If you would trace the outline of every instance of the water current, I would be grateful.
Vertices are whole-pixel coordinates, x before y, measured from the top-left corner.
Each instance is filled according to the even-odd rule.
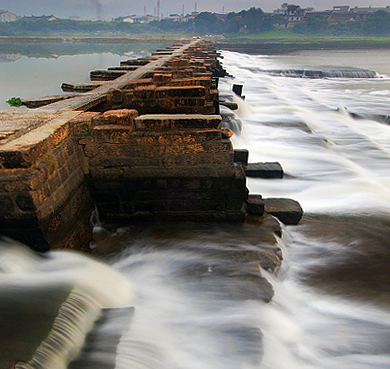
[[[3,245],[0,261],[2,290],[9,291],[8,300],[15,304],[20,296],[36,308],[59,294],[56,289],[48,295],[38,293],[44,287],[81,291],[84,309],[108,308],[88,339],[82,355],[69,368],[231,369],[360,368],[390,368],[390,227],[390,126],[385,123],[390,110],[390,51],[320,51],[316,50],[276,56],[246,55],[222,50],[224,66],[233,77],[219,81],[221,94],[229,94],[233,83],[244,84],[245,102],[232,96],[240,105],[234,116],[241,126],[241,133],[233,136],[234,147],[248,149],[250,162],[279,161],[284,169],[286,178],[274,180],[248,179],[249,192],[269,197],[289,197],[299,201],[306,213],[300,225],[285,227],[277,246],[283,251],[283,266],[272,273],[265,265],[262,274],[273,286],[274,296],[271,302],[258,290],[267,291],[270,285],[264,280],[251,282],[251,268],[257,268],[256,264],[238,262],[223,256],[230,253],[274,250],[274,245],[247,226],[160,224],[142,228],[132,225],[108,228],[97,224],[94,250],[113,250],[102,260],[112,268],[100,267],[87,258],[59,251],[42,258],[25,251],[11,252],[7,242]],[[378,72],[378,78],[340,78],[312,79],[270,75],[267,70],[302,68],[317,68],[322,66],[366,68]],[[50,369],[66,367],[62,359],[51,365]],[[10,318],[15,323],[23,317],[24,312]],[[25,293],[33,287],[38,291],[34,297]],[[0,318],[8,310],[0,303]],[[47,368],[31,362],[27,368]],[[74,358],[77,354],[65,352],[66,358]]]

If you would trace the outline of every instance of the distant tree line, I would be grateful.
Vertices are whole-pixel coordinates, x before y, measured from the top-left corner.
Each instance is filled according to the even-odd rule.
[[[371,14],[364,20],[358,21],[340,22],[336,24],[331,24],[324,16],[318,15],[312,15],[305,18],[304,22],[297,23],[292,30],[297,33],[306,34],[344,35],[358,35],[381,36],[390,36],[390,13],[384,10],[380,10]]]
[[[202,12],[193,19],[187,22],[179,22],[169,19],[164,19],[144,24],[112,21],[86,21],[64,20],[60,19],[48,21],[48,20],[4,22],[0,23],[0,36],[27,36],[34,35],[41,36],[67,34],[89,35],[94,34],[113,34],[132,35],[152,33],[174,33],[203,35],[208,34],[220,34],[224,33],[233,34],[242,32],[255,33],[270,31],[283,22],[280,15],[271,16],[266,14],[259,8],[251,8],[237,12],[232,12],[222,17],[212,12]],[[357,35],[390,36],[390,13],[380,10],[368,16],[365,20],[332,24],[322,15],[312,15],[305,17],[304,21],[297,23],[291,30],[296,33],[305,34],[340,35]]]

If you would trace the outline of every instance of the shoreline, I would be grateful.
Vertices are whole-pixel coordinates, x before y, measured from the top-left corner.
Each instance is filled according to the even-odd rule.
[[[205,37],[210,40],[217,49],[223,49],[251,54],[263,53],[264,54],[281,54],[302,50],[361,49],[373,50],[382,49],[390,49],[390,38],[381,39],[375,38],[333,39],[329,40],[323,39],[315,39],[309,40],[302,38],[302,40],[286,40],[285,38],[265,39],[251,40],[253,39],[222,39],[218,36]],[[194,37],[181,35],[175,36],[170,35],[152,36],[111,36],[84,36],[65,35],[61,36],[0,36],[0,44],[6,45],[45,44],[49,43],[56,44],[117,44],[154,43],[176,43],[190,40]]]

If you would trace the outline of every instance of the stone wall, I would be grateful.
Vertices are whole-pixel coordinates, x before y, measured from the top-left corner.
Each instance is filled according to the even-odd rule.
[[[211,44],[196,40],[187,46],[175,46],[157,52],[128,71],[124,66],[106,73],[119,72],[117,79],[99,87],[89,93],[52,104],[20,116],[27,120],[18,129],[5,131],[0,128],[0,233],[17,239],[41,251],[50,248],[87,248],[91,235],[90,216],[95,205],[102,220],[109,222],[144,220],[184,220],[207,221],[211,220],[244,221],[244,208],[248,195],[245,183],[245,175],[241,165],[234,163],[234,155],[230,138],[232,131],[220,129],[217,81],[213,76],[223,74]],[[0,117],[4,124],[3,113]]]
[[[12,141],[13,149],[0,151],[0,163],[2,167],[0,171],[0,206],[2,210],[0,214],[0,233],[19,240],[31,246],[40,251],[46,250],[50,247],[59,248],[77,248],[88,243],[91,236],[89,220],[93,205],[84,177],[83,171],[79,163],[78,148],[71,135],[70,119],[79,113],[69,113],[64,116],[55,116],[45,124],[53,126],[51,130],[31,133],[30,138],[27,134],[20,143]]]
[[[90,113],[84,118],[89,121],[90,133],[79,138],[78,142],[83,151],[85,159],[83,165],[88,181],[92,196],[97,205],[100,217],[106,221],[163,219],[168,220],[244,220],[243,205],[247,197],[244,174],[241,165],[234,165],[234,152],[229,138],[232,132],[220,129],[221,117],[214,115],[145,115],[137,117],[137,111],[124,109],[104,112],[104,114]]]

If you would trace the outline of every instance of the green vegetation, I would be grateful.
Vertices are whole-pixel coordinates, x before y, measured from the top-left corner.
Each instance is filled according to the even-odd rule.
[[[371,42],[374,44],[385,44],[390,43],[390,36],[385,36],[381,37],[377,36],[359,35],[351,35],[347,34],[341,35],[317,34],[303,33],[305,34],[297,33],[291,29],[276,29],[268,32],[254,33],[226,34],[223,41],[235,43],[270,43],[277,42],[282,44],[285,43],[325,43],[349,42],[351,43],[364,41]]]
[[[11,106],[16,107],[20,107],[22,104],[22,99],[21,101],[20,97],[12,97],[5,102],[7,103]]]

